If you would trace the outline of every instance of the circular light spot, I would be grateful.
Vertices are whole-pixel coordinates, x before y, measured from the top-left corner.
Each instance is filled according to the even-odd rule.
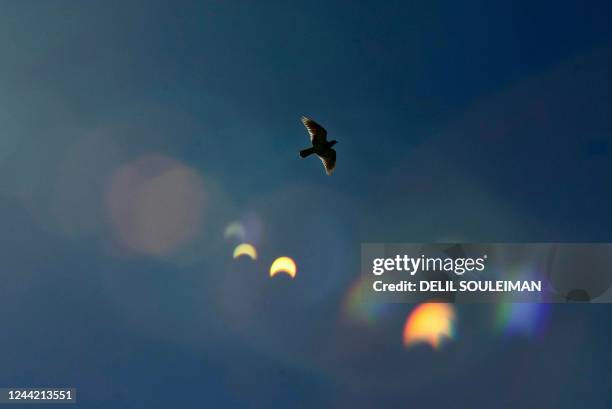
[[[123,244],[130,248],[147,254],[170,255],[197,235],[202,225],[206,201],[206,196],[201,178],[195,170],[173,159],[159,155],[152,155],[134,161],[118,168],[111,177],[108,205],[112,223]]]

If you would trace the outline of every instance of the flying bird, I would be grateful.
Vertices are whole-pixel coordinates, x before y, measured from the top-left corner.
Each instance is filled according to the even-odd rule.
[[[327,175],[331,175],[336,166],[336,151],[332,148],[337,142],[336,140],[328,141],[327,138],[327,131],[319,124],[307,117],[302,117],[301,120],[308,132],[310,136],[312,147],[300,151],[300,157],[304,158],[312,154],[316,154],[322,161]]]

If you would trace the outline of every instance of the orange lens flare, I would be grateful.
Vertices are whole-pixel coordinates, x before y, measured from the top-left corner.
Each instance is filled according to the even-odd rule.
[[[423,303],[415,308],[409,315],[404,326],[403,337],[403,343],[406,348],[418,343],[427,343],[434,349],[438,349],[444,339],[452,339],[454,332],[454,324],[455,312],[452,304],[442,303]]]

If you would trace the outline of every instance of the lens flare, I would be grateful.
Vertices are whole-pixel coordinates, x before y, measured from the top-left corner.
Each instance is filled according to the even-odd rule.
[[[375,301],[375,295],[371,288],[371,281],[363,274],[356,279],[350,287],[345,296],[342,305],[342,318],[365,325],[371,325],[375,323],[377,319],[384,315],[389,310],[389,304],[379,303]]]
[[[293,279],[297,273],[297,268],[295,262],[289,257],[283,256],[276,259],[272,264],[269,271],[269,276],[272,277],[282,272],[288,275]]]
[[[253,260],[257,260],[257,252],[254,246],[248,243],[242,243],[235,247],[235,248],[233,252],[233,258],[236,259],[242,256],[247,256]]]
[[[245,233],[246,235],[245,229],[242,223],[235,221],[227,225],[224,232],[224,238],[229,239],[235,238],[241,241],[245,239]]]
[[[406,348],[418,343],[427,343],[434,349],[438,349],[444,339],[452,339],[454,332],[454,324],[455,312],[452,304],[442,303],[423,303],[414,309],[409,315],[404,326],[403,337],[403,343]]]
[[[497,329],[508,335],[522,335],[530,337],[537,337],[543,334],[547,326],[548,317],[550,308],[548,304],[524,303],[502,303],[497,307],[496,318],[496,325]]]
[[[149,155],[126,164],[118,168],[111,177],[107,203],[112,223],[122,243],[127,247],[147,254],[165,256],[174,254],[177,250],[194,239],[200,231],[203,223],[203,215],[206,209],[207,197],[200,175],[193,169],[171,158],[160,155]]]

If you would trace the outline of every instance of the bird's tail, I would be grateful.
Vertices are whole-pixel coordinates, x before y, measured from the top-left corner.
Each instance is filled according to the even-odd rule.
[[[304,158],[314,153],[314,148],[310,147],[312,148],[305,149],[300,151],[300,157],[303,158]]]

